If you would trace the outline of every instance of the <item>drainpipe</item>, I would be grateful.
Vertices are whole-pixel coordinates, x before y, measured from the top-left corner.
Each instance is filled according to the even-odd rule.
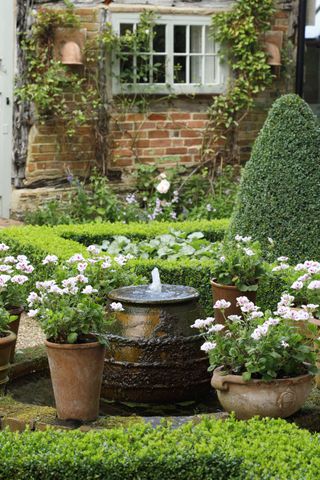
[[[298,29],[298,38],[297,57],[296,80],[296,92],[299,96],[303,97],[304,81],[304,67],[305,45],[305,34],[306,20],[307,4],[307,0],[300,0],[299,6]]]

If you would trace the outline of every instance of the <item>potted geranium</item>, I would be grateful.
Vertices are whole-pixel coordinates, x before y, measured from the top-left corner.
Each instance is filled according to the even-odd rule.
[[[221,302],[215,306],[220,308],[224,317],[224,324],[217,323],[210,317],[204,320],[197,320],[193,327],[198,328],[202,331],[205,341],[201,348],[209,354],[210,368],[213,372],[212,385],[217,391],[218,397],[225,410],[229,412],[234,411],[238,419],[247,419],[256,415],[285,418],[291,415],[301,407],[311,390],[314,376],[317,371],[316,364],[316,355],[312,346],[307,344],[305,337],[296,325],[288,323],[286,319],[277,314],[273,315],[268,311],[264,313],[246,297],[242,296],[236,299],[241,310],[241,315],[225,315],[224,306]],[[290,308],[284,296],[281,303],[285,308]]]
[[[233,239],[227,239],[222,242],[218,248],[214,261],[213,273],[214,277],[211,281],[213,297],[214,302],[221,299],[226,300],[229,304],[226,310],[226,315],[236,315],[240,314],[240,310],[235,299],[240,296],[243,291],[251,301],[255,301],[258,285],[258,281],[265,271],[260,244],[258,241],[253,241],[251,237],[243,237],[238,235]],[[215,319],[220,322],[223,321],[223,317],[218,309],[215,310]]]
[[[9,312],[5,309],[3,305],[0,305],[0,385],[3,385],[8,382],[9,379],[8,374],[10,366],[11,361],[10,360],[11,352],[16,340],[16,334],[10,330],[10,324],[15,318],[9,314]]]
[[[37,291],[31,292],[28,298],[30,309],[28,315],[38,319],[47,339],[46,344],[58,418],[63,419],[75,419],[83,421],[92,421],[98,416],[100,394],[105,352],[105,340],[104,335],[108,328],[109,321],[106,316],[104,307],[97,302],[96,297],[97,291],[89,284],[83,274],[76,277],[66,277],[61,283],[51,280],[37,283]]]
[[[10,325],[10,330],[14,332],[17,337],[18,333],[21,315],[26,304],[27,291],[30,290],[30,276],[33,272],[34,268],[28,259],[25,255],[18,255],[17,257],[7,254],[10,247],[3,243],[0,243],[0,298],[3,305],[9,312],[13,319]],[[14,342],[12,348],[10,361],[13,363],[15,350],[15,346],[16,342]]]

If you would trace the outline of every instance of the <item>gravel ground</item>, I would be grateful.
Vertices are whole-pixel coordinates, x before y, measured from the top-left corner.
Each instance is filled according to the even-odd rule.
[[[16,349],[17,350],[38,345],[43,344],[45,337],[36,321],[34,319],[30,318],[25,314],[22,314],[20,324],[17,342]]]

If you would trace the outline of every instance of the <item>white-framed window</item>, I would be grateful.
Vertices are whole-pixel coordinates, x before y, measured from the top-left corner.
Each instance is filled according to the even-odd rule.
[[[124,93],[140,93],[138,92],[185,94],[211,94],[222,93],[226,87],[227,67],[221,63],[218,53],[219,48],[210,35],[211,16],[205,16],[177,15],[161,15],[155,21],[148,51],[131,53],[130,51],[124,52],[124,59],[113,59],[113,93],[117,94]],[[111,16],[112,27],[116,34],[121,36],[136,30],[140,17],[138,13],[119,13],[113,12]],[[133,72],[129,79],[120,74],[124,71]]]
[[[306,28],[305,35],[306,39],[314,39],[320,37],[320,0],[308,0],[307,5],[307,11]]]

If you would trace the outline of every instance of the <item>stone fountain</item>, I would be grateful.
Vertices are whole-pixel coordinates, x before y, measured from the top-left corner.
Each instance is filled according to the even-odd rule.
[[[195,320],[201,317],[201,310],[198,302],[199,294],[195,289],[187,286],[161,284],[158,269],[152,271],[152,284],[119,288],[109,294],[110,301],[121,302],[125,311],[116,312],[116,320],[108,337],[109,345],[105,362],[102,398],[126,402],[151,403],[178,402],[198,399],[207,393],[210,387],[210,376],[207,371],[208,359],[200,349],[202,340],[191,327]]]

